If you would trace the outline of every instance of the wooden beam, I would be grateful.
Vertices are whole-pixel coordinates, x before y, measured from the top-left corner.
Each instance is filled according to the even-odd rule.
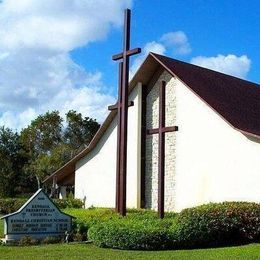
[[[118,101],[116,104],[108,106],[108,110],[110,110],[110,111],[118,109]],[[128,107],[134,106],[134,101],[129,101],[128,103]]]
[[[121,122],[122,126],[120,148],[121,157],[122,159],[120,163],[120,207],[119,205],[121,215],[124,216],[126,215],[126,190],[127,172],[126,174],[127,168],[127,131],[128,109],[128,92],[129,70],[129,58],[126,53],[129,49],[130,45],[130,34],[131,12],[128,8],[125,11],[125,18],[124,25],[125,23],[124,31],[124,35],[123,56],[122,79],[122,113]]]
[[[171,132],[178,131],[178,126],[172,126],[170,127],[165,127],[159,128],[149,129],[145,132],[147,132],[147,135],[158,134],[156,133],[162,132],[166,133],[167,132]]]
[[[129,74],[129,57],[135,54],[140,53],[141,49],[137,48],[130,51],[130,34],[131,12],[128,8],[127,10],[126,8],[124,16],[124,34],[123,53],[119,54],[113,56],[113,60],[117,60],[122,59],[121,72],[119,76],[119,92],[118,103],[109,107],[109,110],[113,110],[117,109],[119,116],[118,124],[117,157],[117,171],[116,204],[116,208],[122,216],[126,216],[126,196],[127,164],[127,133],[128,111],[128,105],[132,106],[133,102],[128,102]]]
[[[147,86],[142,85],[142,105],[141,114],[142,112],[141,119],[141,176],[140,185],[141,190],[140,194],[141,204],[140,202],[141,208],[145,208],[145,203],[146,205],[145,198],[145,177],[146,165],[145,167],[146,159],[146,99],[147,95],[146,94]]]
[[[130,57],[130,56],[135,55],[141,53],[141,48],[135,48],[131,50],[128,50],[126,53],[126,55]],[[121,53],[119,54],[113,55],[112,58],[114,61],[119,60],[123,58],[123,53]]]
[[[118,118],[117,137],[117,158],[116,177],[116,212],[120,212],[119,211],[120,200],[119,202],[120,195],[120,152],[121,134],[120,136],[121,130],[121,106],[117,106],[118,112]],[[121,86],[122,84],[122,68],[123,64],[121,61],[119,64],[119,69],[118,88],[118,103],[121,104],[122,100]]]
[[[164,209],[165,179],[165,136],[164,132],[160,131],[159,132],[159,155],[160,161],[158,165],[158,206],[159,216],[161,219],[164,218]],[[165,126],[165,90],[166,82],[162,80],[162,84],[159,90],[159,128],[164,128]]]

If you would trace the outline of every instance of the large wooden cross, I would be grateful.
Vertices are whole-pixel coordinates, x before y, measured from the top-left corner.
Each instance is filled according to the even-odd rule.
[[[126,216],[126,180],[127,158],[127,128],[128,106],[132,106],[134,102],[128,102],[128,95],[129,73],[129,57],[136,54],[140,53],[142,49],[137,48],[130,50],[130,27],[131,11],[126,8],[124,16],[124,35],[123,52],[115,55],[111,58],[115,61],[120,60],[124,60],[119,63],[119,78],[118,97],[118,101],[116,105],[109,106],[108,110],[117,110],[118,117],[117,148],[117,161],[116,184],[116,209],[121,215]]]
[[[158,149],[158,213],[160,218],[164,218],[164,210],[165,178],[165,133],[167,132],[171,132],[178,131],[178,127],[176,126],[170,126],[166,127],[165,124],[165,92],[166,82],[162,80],[162,83],[159,89],[159,127],[154,129],[148,129],[147,132],[148,135],[157,134],[159,135],[159,141],[158,139],[159,144]]]

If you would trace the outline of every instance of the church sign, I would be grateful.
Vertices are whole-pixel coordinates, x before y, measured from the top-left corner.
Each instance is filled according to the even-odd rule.
[[[57,207],[48,196],[44,193],[42,189],[39,189],[18,211],[2,217],[0,218],[5,220],[4,227],[5,241],[19,240],[22,236],[29,236],[33,237],[37,239],[44,238],[50,236],[62,236],[66,231],[70,232],[72,229],[72,219],[73,217],[60,211]]]

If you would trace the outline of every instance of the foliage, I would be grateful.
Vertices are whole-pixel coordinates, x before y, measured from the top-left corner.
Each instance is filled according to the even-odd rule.
[[[229,245],[235,243],[242,243],[259,240],[260,236],[260,204],[243,202],[226,202],[222,203],[213,203],[196,207],[183,210],[176,218],[176,223],[174,228],[175,236],[180,247],[199,247],[210,246]]]
[[[74,150],[77,149],[83,145],[88,145],[96,132],[98,131],[99,125],[96,121],[91,118],[87,117],[83,118],[81,113],[77,113],[76,111],[72,110],[71,110],[66,114],[66,118],[67,126],[64,134],[65,142],[71,145],[71,146]]]
[[[58,237],[47,236],[49,237],[46,237],[43,239],[41,241],[42,244],[53,244],[60,243],[62,241],[61,237],[56,236]]]
[[[47,164],[48,160],[48,156],[55,147],[61,143],[62,139],[62,122],[63,120],[60,116],[58,111],[54,111],[52,112],[48,112],[44,115],[40,115],[34,120],[33,120],[29,126],[21,131],[21,140],[24,146],[27,153],[28,159],[28,164],[25,165],[24,170],[27,176],[31,178],[35,177],[37,181],[38,189],[41,185],[41,181],[46,175],[46,170],[50,166]]]
[[[10,128],[0,127],[0,197],[12,197],[20,193],[31,192],[36,190],[41,187],[42,180],[48,175],[52,173],[59,168],[84,148],[92,139],[100,125],[93,119],[88,117],[83,117],[82,114],[75,111],[69,111],[66,115],[66,124],[58,111],[52,111],[39,116],[35,119],[25,128],[20,133],[14,132]]]
[[[88,144],[100,126],[94,119],[87,117],[83,118],[81,114],[74,111],[69,111],[66,115],[66,123],[64,127],[63,120],[58,111],[54,111],[52,112],[48,112],[44,115],[40,115],[34,120],[31,123],[28,127],[22,130],[21,135],[21,139],[26,151],[29,161],[24,167],[24,171],[29,179],[36,178],[39,189],[40,188],[42,180],[47,176],[59,168],[83,148]]]
[[[129,210],[127,216],[123,218],[117,214],[111,209],[92,209],[84,210],[69,209],[65,212],[77,217],[74,229],[75,233],[79,233],[92,240],[97,246],[127,249],[151,249],[180,248],[193,248],[226,245],[231,245],[237,243],[247,243],[260,240],[260,204],[243,202],[226,202],[224,203],[213,203],[183,210],[180,214],[167,213],[164,221],[158,219],[156,212],[145,210]]]
[[[3,197],[13,196],[15,194],[16,190],[15,182],[19,183],[22,167],[25,160],[22,150],[22,146],[19,140],[19,135],[8,128],[0,127],[0,196]]]
[[[0,214],[7,214],[12,213],[16,211],[24,204],[25,204],[28,199],[24,198],[4,198],[0,199]],[[53,200],[55,204],[58,208],[63,209],[68,208],[72,208],[79,209],[83,207],[83,202],[79,199],[70,198],[68,199],[55,199]]]
[[[39,244],[39,240],[36,239],[29,236],[25,236],[21,238],[18,243],[19,246],[30,246]]]
[[[27,150],[33,159],[41,154],[45,154],[49,153],[52,149],[60,143],[62,139],[62,119],[60,116],[58,111],[54,111],[52,112],[48,112],[44,115],[40,115],[35,119],[31,123],[28,127],[23,129],[21,133],[21,138]]]
[[[6,199],[1,198],[0,201],[0,214],[7,214],[12,213],[18,210],[27,200],[28,199],[16,198],[4,198]]]
[[[171,224],[170,222],[161,220],[137,220],[121,219],[119,220],[112,220],[92,226],[88,231],[88,235],[89,239],[93,241],[95,245],[101,247],[116,248],[120,249],[143,250],[159,250],[171,248],[174,240],[173,233],[170,228]]]
[[[65,199],[55,199],[53,200],[56,205],[61,209],[70,208],[76,208],[76,209],[84,207],[83,206],[83,201],[79,199],[69,198]]]
[[[86,240],[86,236],[83,234],[78,232],[73,234],[73,239],[72,237],[73,241],[77,242],[81,242]]]
[[[37,180],[41,181],[49,174],[53,172],[57,169],[61,167],[64,163],[70,159],[71,152],[69,147],[65,144],[61,144],[57,146],[53,148],[53,149],[50,153],[38,155],[34,160],[31,160],[29,164],[25,166],[24,170],[28,175],[32,177],[32,174],[36,175]],[[37,187],[40,188],[40,182]]]
[[[122,217],[115,212],[114,209],[102,208],[91,208],[89,209],[66,209],[63,211],[75,217],[76,217],[74,225],[74,232],[82,235],[86,241],[87,237],[87,233],[90,228],[94,226],[99,224],[106,223],[111,220],[118,221],[122,220]],[[127,215],[124,219],[128,221],[134,221],[138,223],[142,221],[158,221],[157,213],[151,210],[135,209],[129,209]],[[166,213],[165,221],[171,221],[176,215],[176,213]]]

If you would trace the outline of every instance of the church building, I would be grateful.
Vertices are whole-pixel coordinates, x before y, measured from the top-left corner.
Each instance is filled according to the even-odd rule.
[[[132,79],[129,84],[129,101],[133,101],[134,105],[128,108],[127,153],[127,208],[147,208],[157,210],[158,198],[158,135],[149,130],[158,128],[161,105],[165,110],[165,128],[174,129],[165,133],[165,191],[164,198],[165,210],[178,212],[186,208],[211,202],[238,201],[260,202],[260,85],[221,73],[153,53],[150,53]],[[74,186],[75,192],[75,198],[84,199],[87,207],[115,207],[116,199],[117,129],[117,109],[110,112],[108,116],[88,147],[47,178],[45,182],[55,181],[60,188],[61,196],[66,196],[66,186]],[[163,85],[165,89],[165,102],[160,102],[160,89]]]

